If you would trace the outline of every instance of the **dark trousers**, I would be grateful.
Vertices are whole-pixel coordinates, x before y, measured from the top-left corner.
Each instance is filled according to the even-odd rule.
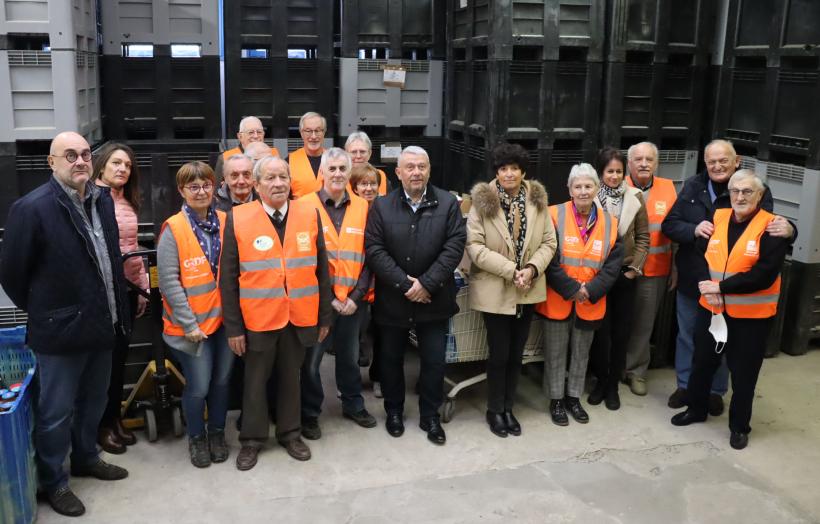
[[[123,396],[125,366],[131,338],[130,335],[125,335],[118,328],[115,346],[112,355],[112,360],[111,373],[108,391],[106,408],[100,423],[100,427],[113,427],[116,422],[121,418],[121,412]],[[129,290],[128,294],[131,316],[131,324],[133,324],[136,314],[138,295],[135,291]]]
[[[111,350],[100,350],[78,354],[60,355],[36,353],[38,391],[35,400],[35,418],[34,441],[39,481],[42,488],[50,492],[68,484],[68,476],[62,465],[71,448],[71,464],[80,468],[94,464],[99,459],[96,443],[98,427],[107,401],[106,394],[111,373]]]
[[[418,349],[420,358],[419,395],[419,410],[421,418],[438,417],[438,412],[443,400],[443,389],[445,365],[446,339],[448,328],[448,319],[417,323],[415,329],[418,341]],[[381,346],[380,365],[380,375],[386,413],[402,413],[404,409],[405,395],[404,355],[408,340],[409,328],[396,326],[379,325]]]
[[[372,305],[369,304],[367,314],[362,316],[366,319],[362,323],[367,325],[363,328],[364,336],[367,340],[366,344],[370,349],[370,365],[368,371],[368,375],[371,382],[380,382],[379,372],[380,364],[380,353],[379,330],[372,318]]]
[[[242,412],[243,419],[239,439],[243,445],[260,446],[266,442],[269,436],[268,403],[266,391],[266,384],[273,373],[276,377],[276,439],[280,442],[286,442],[298,438],[301,430],[300,404],[300,370],[305,354],[305,348],[300,342],[294,327],[289,323],[284,329],[264,333],[248,332],[247,339],[248,349],[243,358],[245,366]]]
[[[730,372],[732,391],[729,413],[729,427],[732,432],[747,433],[751,432],[750,423],[755,388],[764,357],[766,344],[773,319],[743,319],[727,317],[728,339],[721,355],[716,353],[714,340],[708,329],[711,319],[711,312],[701,307],[696,321],[695,342],[695,352],[693,360],[693,368],[688,383],[689,409],[698,416],[706,416],[708,409],[708,400],[714,375],[720,366],[724,354]]]
[[[606,314],[594,337],[590,355],[590,368],[593,374],[604,387],[608,389],[616,388],[625,371],[626,363],[626,354],[632,326],[631,316],[635,297],[636,279],[628,279],[621,273],[613,286],[606,296]]]
[[[524,305],[521,309],[521,315],[506,315],[483,312],[483,318],[487,333],[487,340],[489,351],[487,363],[487,381],[488,391],[487,410],[494,413],[501,413],[512,410],[522,365],[523,350],[527,340],[533,312],[533,305]]]

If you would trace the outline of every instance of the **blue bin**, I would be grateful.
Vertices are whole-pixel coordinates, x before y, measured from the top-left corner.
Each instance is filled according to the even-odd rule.
[[[9,385],[15,383],[22,383],[22,387],[10,410],[0,413],[0,523],[32,523],[36,515],[36,493],[37,485],[32,438],[33,421],[32,394],[32,382],[36,365],[34,354],[25,345],[25,326],[0,330],[0,373]]]

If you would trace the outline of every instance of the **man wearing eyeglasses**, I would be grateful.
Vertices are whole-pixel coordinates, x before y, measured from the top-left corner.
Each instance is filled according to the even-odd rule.
[[[698,287],[698,268],[703,265],[703,255],[694,248],[697,238],[709,239],[714,232],[714,226],[711,220],[715,210],[731,207],[728,185],[730,178],[740,166],[741,159],[730,142],[720,139],[711,141],[704,149],[705,172],[698,173],[686,180],[677,200],[662,224],[662,232],[679,246],[675,258],[678,271],[678,292],[676,298],[678,332],[676,343],[675,363],[677,378],[677,387],[668,400],[668,406],[677,410],[687,405],[687,387],[691,370],[694,351],[694,334],[700,294]],[[728,390],[729,371],[724,362],[714,377],[708,406],[710,415],[718,416],[724,411],[723,396]],[[794,226],[782,216],[776,216],[765,229],[771,236],[789,238],[797,235]],[[773,209],[773,196],[767,185],[759,206],[770,213]]]
[[[323,185],[319,172],[322,154],[324,150],[324,140],[327,127],[326,120],[322,115],[314,112],[307,112],[300,118],[299,129],[303,143],[303,147],[296,150],[289,154],[288,161],[290,168],[292,184],[291,188],[294,199],[305,195],[319,191]]]
[[[218,179],[223,176],[224,164],[232,156],[245,153],[248,146],[253,143],[258,142],[264,143],[265,135],[265,131],[260,119],[254,116],[246,116],[240,122],[239,129],[236,135],[240,143],[237,147],[225,151],[219,158],[215,167],[215,173]],[[279,152],[277,148],[271,146],[270,151],[271,156],[279,156]]]
[[[64,132],[56,136],[51,144],[48,162],[53,172],[52,179],[12,204],[6,224],[0,270],[0,283],[15,305],[28,313],[27,344],[36,353],[40,394],[36,396],[34,440],[40,486],[53,509],[62,515],[78,516],[84,513],[85,507],[68,486],[68,475],[62,465],[71,447],[70,463],[72,476],[89,476],[104,480],[118,480],[127,477],[128,471],[101,460],[96,445],[97,428],[106,406],[115,337],[130,332],[130,318],[113,201],[108,191],[90,182],[92,156],[88,142],[78,133]]]

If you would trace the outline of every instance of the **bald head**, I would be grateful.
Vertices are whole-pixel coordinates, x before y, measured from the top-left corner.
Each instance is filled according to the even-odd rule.
[[[264,128],[260,119],[254,116],[247,116],[240,121],[239,129],[237,136],[243,149],[244,150],[250,143],[257,142],[263,142],[265,135]]]
[[[48,162],[56,178],[68,186],[80,192],[81,196],[84,196],[85,187],[90,177],[92,164],[90,146],[83,136],[75,132],[62,132],[52,140]]]

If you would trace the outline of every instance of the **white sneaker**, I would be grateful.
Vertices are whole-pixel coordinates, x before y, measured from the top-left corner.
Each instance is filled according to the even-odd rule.
[[[383,398],[380,382],[373,382],[373,388],[374,396],[377,398]]]

